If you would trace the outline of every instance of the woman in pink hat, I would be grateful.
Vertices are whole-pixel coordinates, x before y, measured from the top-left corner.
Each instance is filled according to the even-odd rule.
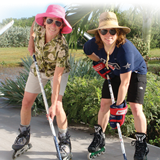
[[[49,115],[53,121],[55,115],[56,116],[59,132],[58,137],[60,142],[59,145],[62,158],[66,157],[71,158],[71,147],[70,136],[67,129],[68,125],[66,115],[63,108],[62,102],[62,98],[67,84],[70,67],[68,60],[69,52],[68,54],[69,48],[65,38],[62,34],[69,34],[72,30],[72,28],[68,22],[65,18],[65,12],[64,8],[58,5],[49,5],[45,13],[37,14],[31,28],[30,33],[30,37],[28,49],[31,56],[35,54],[39,68],[42,80],[43,86],[50,80],[52,88],[52,92],[51,101],[52,103],[49,109],[49,114],[46,116],[49,117]],[[40,87],[36,73],[34,62],[31,66],[31,70],[26,84],[24,95],[22,103],[21,114],[21,123],[19,129],[20,133],[12,147],[17,153],[23,151],[24,147],[28,145],[30,138],[30,130],[31,112],[31,108],[38,94],[41,93]]]

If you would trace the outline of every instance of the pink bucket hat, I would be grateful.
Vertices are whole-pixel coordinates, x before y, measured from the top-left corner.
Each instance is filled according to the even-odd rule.
[[[35,20],[38,24],[42,26],[44,25],[43,22],[44,24],[44,19],[42,18],[47,17],[61,18],[65,24],[64,28],[63,26],[61,33],[64,34],[66,34],[71,33],[72,29],[71,25],[69,23],[65,18],[65,9],[62,7],[58,5],[49,5],[45,13],[38,14],[35,16]]]

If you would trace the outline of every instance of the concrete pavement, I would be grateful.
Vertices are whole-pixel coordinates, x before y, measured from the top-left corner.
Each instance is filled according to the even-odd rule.
[[[16,159],[18,160],[56,160],[56,150],[54,144],[53,137],[47,120],[46,119],[45,115],[40,115],[42,116],[32,117],[31,124],[31,142],[33,147],[21,156]],[[2,97],[0,100],[0,160],[11,160],[12,158],[13,151],[11,147],[18,133],[17,129],[18,129],[20,121],[20,106],[4,105]],[[69,130],[71,137],[72,144],[73,160],[87,160],[87,153],[88,155],[87,148],[92,140],[92,135],[90,135],[91,130],[83,125],[76,126],[78,125],[69,125]],[[99,160],[124,160],[121,150],[120,143],[118,137],[106,137],[106,150],[105,154],[95,159]],[[126,152],[128,160],[133,160],[134,148],[131,144],[132,139],[124,137],[125,147]],[[160,148],[149,145],[150,153],[149,151],[148,160],[160,160]],[[57,126],[56,129],[57,134]]]

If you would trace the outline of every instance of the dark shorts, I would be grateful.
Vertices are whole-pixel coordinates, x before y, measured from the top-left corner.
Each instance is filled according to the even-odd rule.
[[[136,74],[138,73],[132,73],[130,83],[128,90],[127,96],[127,100],[128,102],[132,102],[136,103],[143,104],[145,90],[146,88],[147,79],[146,81],[146,75]],[[111,83],[114,94],[115,99],[117,99],[117,96],[119,87],[121,80],[120,82],[120,78],[121,77],[117,76],[111,79]],[[108,98],[110,98],[110,94],[108,86],[108,82],[109,81],[105,80],[103,85],[102,92],[102,98],[110,99]]]

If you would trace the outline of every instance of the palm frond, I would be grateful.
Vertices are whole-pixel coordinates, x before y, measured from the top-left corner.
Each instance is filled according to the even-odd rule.
[[[72,33],[67,35],[66,34],[66,38],[69,44],[72,47],[76,48],[77,46],[77,40],[83,37],[84,33],[85,32],[89,29],[91,29],[95,27],[97,27],[98,23],[98,19],[100,14],[105,11],[110,10],[110,5],[106,4],[102,5],[94,5],[96,4],[91,5],[73,4],[69,6],[66,6],[67,9],[66,14],[66,18],[71,25],[73,29]]]
[[[120,1],[117,5],[116,7],[115,5],[114,12],[115,13],[117,13],[118,12],[120,7],[125,4],[121,2]]]
[[[80,22],[83,18],[92,12],[92,3],[88,3],[72,2],[66,13],[66,18],[69,22],[73,28],[74,28],[76,24]]]

